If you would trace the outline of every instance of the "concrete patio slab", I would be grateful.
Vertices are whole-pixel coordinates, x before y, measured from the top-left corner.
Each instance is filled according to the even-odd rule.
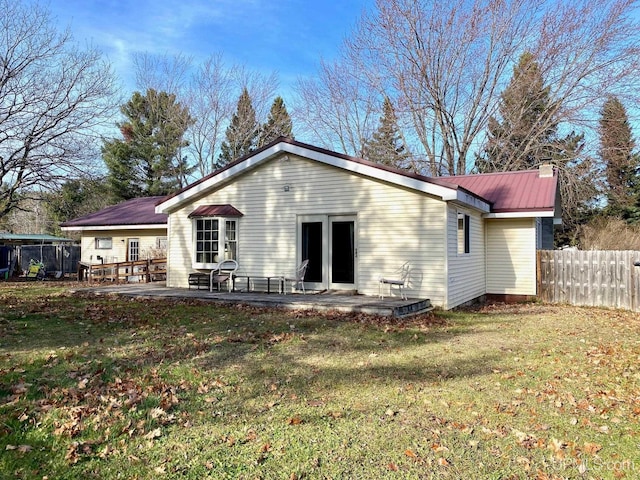
[[[90,293],[98,295],[118,295],[143,298],[174,298],[183,299],[188,298],[230,304],[243,304],[255,306],[305,310],[356,312],[393,317],[403,317],[427,312],[433,309],[429,299],[411,299],[405,300],[395,297],[381,298],[361,295],[351,295],[335,293],[282,294],[251,292],[211,292],[204,290],[166,287],[164,283],[156,282],[154,283],[121,284],[79,287],[71,291],[78,292]]]

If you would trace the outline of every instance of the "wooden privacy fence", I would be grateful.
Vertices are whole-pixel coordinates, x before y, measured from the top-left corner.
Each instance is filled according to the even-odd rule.
[[[609,307],[640,311],[640,266],[634,266],[634,263],[640,261],[640,251],[591,251],[569,250],[542,250],[537,252],[537,268],[538,296],[541,300],[553,303],[565,303],[575,305]]]

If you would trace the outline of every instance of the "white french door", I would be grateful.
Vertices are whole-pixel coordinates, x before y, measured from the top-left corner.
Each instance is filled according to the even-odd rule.
[[[353,290],[357,288],[356,272],[357,244],[356,215],[307,215],[298,217],[297,259],[299,264],[302,260],[309,259],[309,264],[305,277],[305,284],[309,289],[320,290],[326,289],[343,290]]]

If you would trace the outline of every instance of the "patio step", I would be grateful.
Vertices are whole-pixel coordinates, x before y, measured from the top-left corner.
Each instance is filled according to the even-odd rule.
[[[422,300],[418,300],[413,303],[402,305],[396,306],[394,309],[393,316],[398,317],[404,317],[412,315],[416,315],[426,313],[434,309],[429,299],[424,299]]]

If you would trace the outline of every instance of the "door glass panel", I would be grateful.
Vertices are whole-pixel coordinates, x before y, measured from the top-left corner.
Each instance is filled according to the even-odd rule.
[[[139,259],[139,239],[136,239],[132,238],[128,240],[129,246],[129,261],[138,261]]]
[[[309,222],[307,223],[302,223],[302,247],[301,245],[302,260],[308,259],[309,263],[306,271],[305,282],[322,282],[323,278],[322,231],[322,222]]]
[[[355,263],[354,221],[331,221],[332,235],[332,283],[342,283],[351,284],[355,283],[355,271],[354,267]]]

